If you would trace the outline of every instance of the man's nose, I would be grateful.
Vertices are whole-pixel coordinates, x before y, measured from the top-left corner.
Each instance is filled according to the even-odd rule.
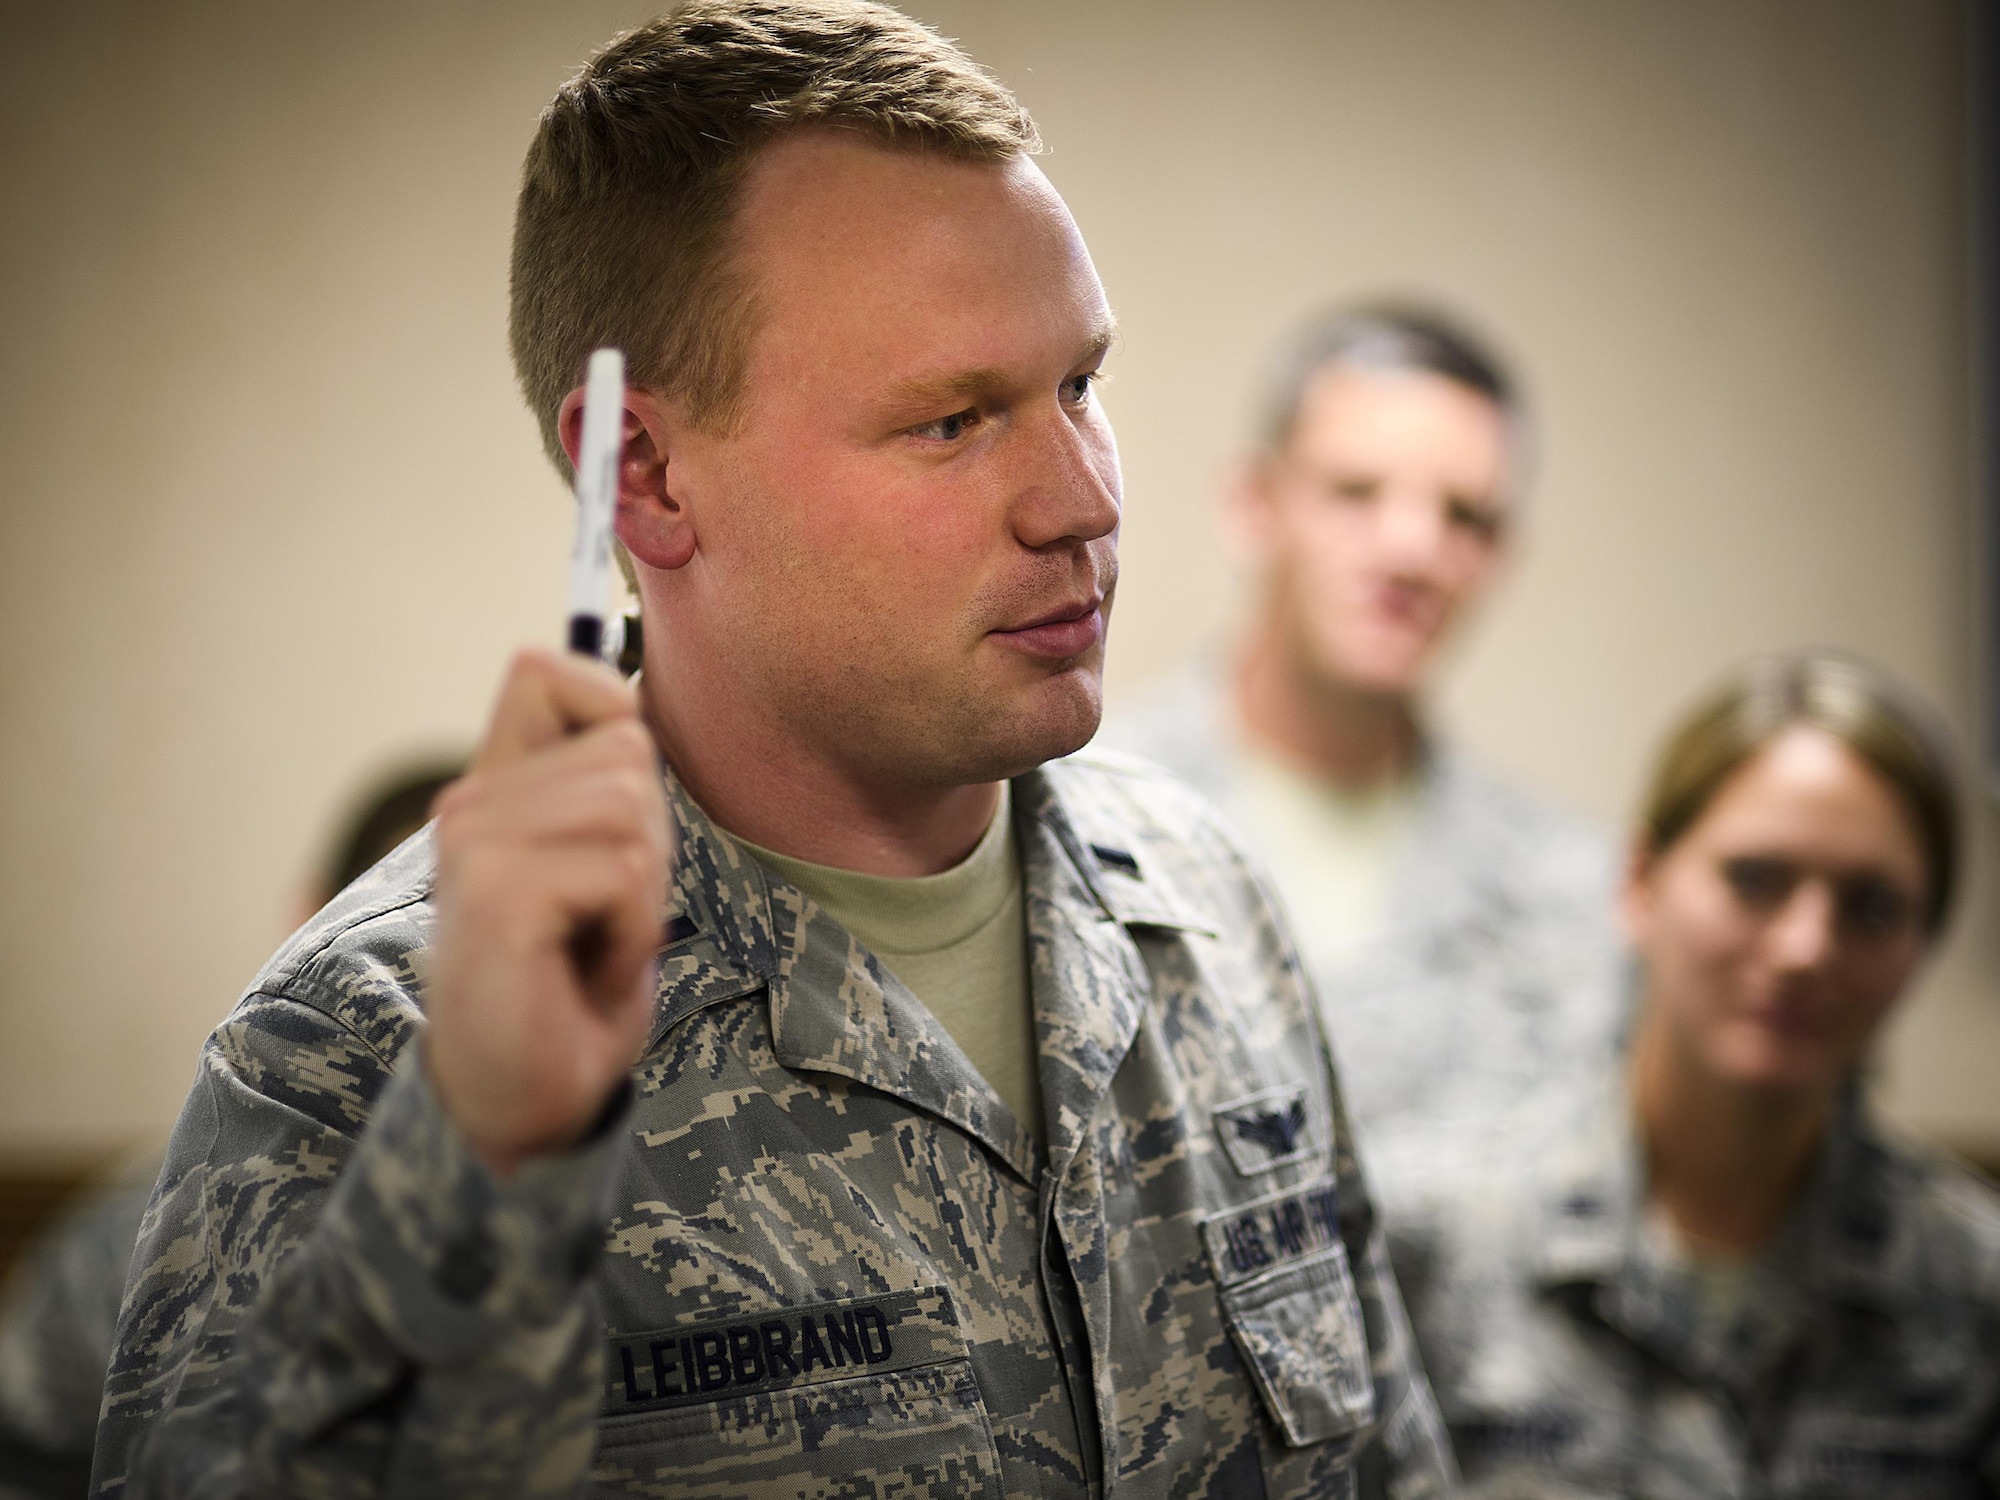
[[[1444,507],[1440,497],[1414,490],[1392,489],[1382,496],[1377,513],[1378,535],[1385,564],[1394,572],[1429,576],[1440,563],[1445,535]]]
[[[1837,902],[1828,882],[1820,879],[1800,880],[1774,918],[1768,932],[1773,959],[1781,969],[1798,973],[1818,969],[1830,958],[1836,943]]]
[[[1081,423],[1060,410],[1031,424],[1022,447],[1023,465],[1016,477],[1015,531],[1024,546],[1036,548],[1095,541],[1117,530],[1121,513],[1121,479],[1115,442],[1107,422]]]

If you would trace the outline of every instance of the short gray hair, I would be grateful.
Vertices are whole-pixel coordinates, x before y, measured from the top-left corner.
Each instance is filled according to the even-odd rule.
[[[1295,331],[1267,380],[1258,420],[1258,439],[1269,452],[1281,452],[1290,442],[1307,389],[1321,371],[1333,365],[1372,370],[1430,373],[1443,376],[1491,400],[1514,429],[1520,425],[1521,397],[1512,375],[1493,349],[1456,319],[1436,309],[1414,303],[1385,302],[1337,306],[1311,317]]]

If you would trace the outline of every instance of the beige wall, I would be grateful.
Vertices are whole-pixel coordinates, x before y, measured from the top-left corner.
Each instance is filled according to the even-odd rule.
[[[1743,651],[1810,640],[1863,648],[1974,721],[1963,372],[1959,12],[1948,3],[1532,0],[1198,5],[1146,0],[941,0],[918,6],[1020,89],[1055,148],[1045,164],[1082,222],[1127,330],[1108,393],[1126,456],[1129,510],[1112,688],[1129,693],[1220,629],[1231,592],[1215,571],[1206,500],[1233,447],[1260,352],[1298,311],[1349,289],[1431,288],[1479,313],[1520,352],[1538,396],[1547,456],[1525,565],[1451,679],[1447,719],[1465,739],[1536,785],[1608,818],[1627,806],[1647,743],[1691,687]],[[622,3],[138,3],[0,10],[0,878],[0,1151],[94,1149],[164,1125],[184,1091],[198,1043],[288,923],[294,888],[356,781],[396,751],[467,741],[510,645],[556,634],[568,511],[512,391],[502,334],[512,178],[539,103],[592,45],[648,8]],[[1977,810],[1981,867],[1950,948],[1893,1039],[1887,1076],[1896,1105],[1929,1128],[2000,1146],[2000,953],[1991,934],[1993,816]]]

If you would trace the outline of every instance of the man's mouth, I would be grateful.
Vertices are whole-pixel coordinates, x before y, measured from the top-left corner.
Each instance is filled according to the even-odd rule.
[[[1046,659],[1058,660],[1081,655],[1100,643],[1104,636],[1103,596],[1095,594],[1084,600],[1058,606],[1021,625],[992,632],[995,636],[1032,655]]]
[[[1435,597],[1425,591],[1394,584],[1384,584],[1371,591],[1367,602],[1379,620],[1400,629],[1418,631],[1428,634],[1436,629],[1440,612]]]

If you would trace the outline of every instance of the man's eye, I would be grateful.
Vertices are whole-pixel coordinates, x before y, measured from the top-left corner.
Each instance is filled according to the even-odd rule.
[[[977,411],[967,409],[911,429],[914,435],[946,442],[954,442],[963,436],[978,419]]]
[[[1748,907],[1760,910],[1772,908],[1783,902],[1796,882],[1796,872],[1783,861],[1765,858],[1743,857],[1725,861],[1722,868],[1724,877],[1738,900]]]
[[[1447,520],[1452,527],[1465,532],[1483,542],[1490,542],[1496,538],[1500,529],[1499,515],[1492,507],[1475,501],[1452,496],[1447,502],[1446,511]]]
[[[1100,377],[1098,372],[1092,371],[1072,377],[1063,383],[1062,396],[1067,403],[1073,405],[1081,405],[1089,399],[1091,388]]]
[[[1353,502],[1365,502],[1374,500],[1380,492],[1380,482],[1373,477],[1357,475],[1334,475],[1326,478],[1323,483],[1324,491],[1329,498]]]

